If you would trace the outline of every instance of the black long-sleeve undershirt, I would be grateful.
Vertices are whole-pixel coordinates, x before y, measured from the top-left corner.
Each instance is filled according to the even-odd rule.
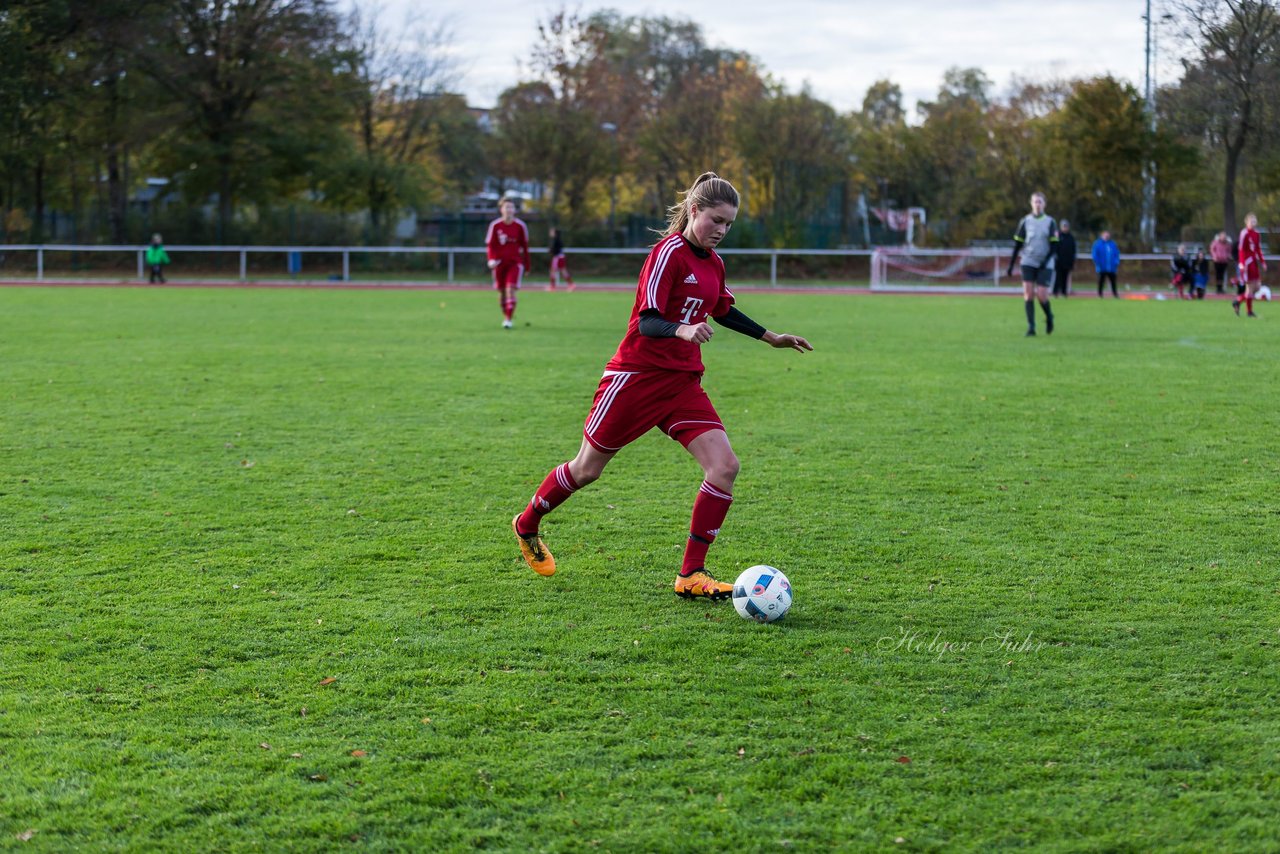
[[[638,328],[640,333],[647,337],[674,337],[681,324],[665,320],[656,309],[648,309],[641,313]],[[761,339],[767,330],[735,307],[731,307],[724,316],[712,319],[724,327],[756,339]]]

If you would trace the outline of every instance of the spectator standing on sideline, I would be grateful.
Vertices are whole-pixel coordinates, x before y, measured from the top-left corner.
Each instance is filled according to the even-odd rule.
[[[1186,252],[1185,244],[1179,244],[1176,252],[1172,257],[1170,262],[1171,280],[1171,285],[1177,292],[1179,299],[1188,299],[1187,288],[1192,285],[1192,272],[1191,261]]]
[[[1061,296],[1065,298],[1070,296],[1071,278],[1077,255],[1077,246],[1075,238],[1070,232],[1070,224],[1068,220],[1062,219],[1059,224],[1059,239],[1057,245],[1056,252],[1054,296]]]
[[[1192,275],[1192,289],[1191,294],[1193,298],[1201,300],[1205,299],[1209,275],[1209,261],[1206,257],[1203,249],[1197,251],[1195,258],[1191,261]]]
[[[530,266],[527,224],[515,217],[515,204],[510,198],[504,198],[499,205],[500,217],[490,223],[486,234],[487,264],[493,275],[494,286],[500,293],[500,303],[504,319],[502,325],[504,329],[513,329],[513,317],[517,302],[516,292],[520,287],[524,273]]]
[[[568,285],[567,290],[572,291],[576,288],[572,277],[568,270],[564,248],[564,242],[558,228],[553,227],[548,231],[552,242],[549,248],[550,262],[550,279],[549,290],[554,291],[559,282],[560,276],[563,275]]]
[[[1104,282],[1109,279],[1113,297],[1118,299],[1116,276],[1120,260],[1120,252],[1109,231],[1104,229],[1092,247],[1091,255],[1098,277],[1098,295],[1101,299],[1104,295]]]
[[[153,235],[151,243],[145,251],[145,261],[150,273],[149,283],[154,284],[158,282],[162,284],[166,283],[163,268],[171,263],[168,255],[163,245],[162,236],[157,233]]]
[[[1234,255],[1234,248],[1226,232],[1221,230],[1210,244],[1210,256],[1214,265],[1214,274],[1216,293],[1223,294],[1227,279],[1228,270]]]

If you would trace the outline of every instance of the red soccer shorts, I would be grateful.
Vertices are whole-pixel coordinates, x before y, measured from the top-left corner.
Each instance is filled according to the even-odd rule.
[[[613,453],[640,437],[655,426],[687,448],[694,439],[711,430],[724,430],[723,424],[701,384],[701,376],[695,373],[657,370],[640,372],[606,371],[601,380],[584,427],[584,436],[596,449],[606,453]]]
[[[1238,264],[1238,268],[1241,284],[1255,283],[1259,282],[1261,278],[1259,266],[1255,260],[1251,258]]]
[[[508,286],[518,289],[521,284],[524,268],[521,263],[509,261],[502,261],[492,270],[495,289],[502,289]]]

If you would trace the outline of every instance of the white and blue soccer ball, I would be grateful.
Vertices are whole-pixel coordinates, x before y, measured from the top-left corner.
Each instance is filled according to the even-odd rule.
[[[782,572],[772,566],[756,565],[742,572],[734,583],[732,597],[735,608],[742,617],[760,622],[772,622],[784,617],[792,603],[792,590],[788,579]]]

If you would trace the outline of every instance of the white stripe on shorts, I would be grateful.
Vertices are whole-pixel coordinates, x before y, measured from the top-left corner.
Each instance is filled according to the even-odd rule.
[[[606,371],[602,376],[611,378],[610,383],[601,399],[600,404],[588,422],[584,431],[588,436],[592,436],[607,413],[614,399],[634,372],[622,372]]]

